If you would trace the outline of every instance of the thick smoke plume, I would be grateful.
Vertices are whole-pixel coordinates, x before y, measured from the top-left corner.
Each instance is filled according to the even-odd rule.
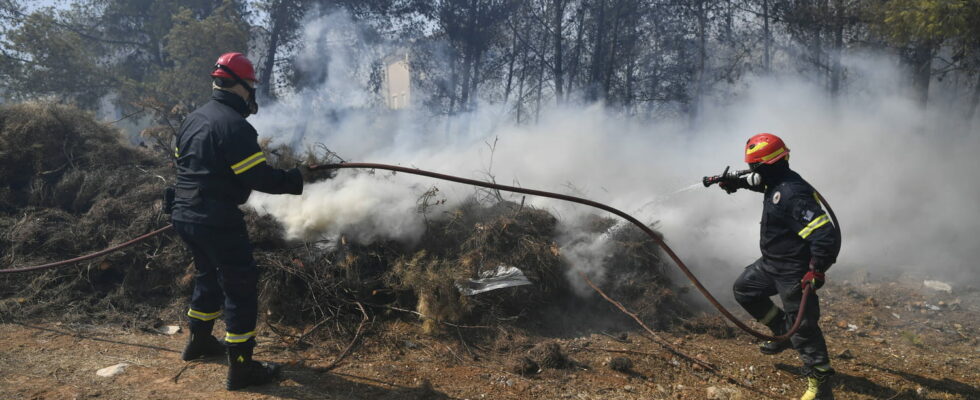
[[[649,120],[626,116],[598,104],[556,106],[543,110],[537,123],[517,125],[496,105],[484,105],[469,113],[437,119],[422,111],[380,112],[372,106],[367,66],[390,49],[356,40],[356,28],[340,15],[310,20],[299,70],[324,79],[319,88],[296,93],[251,119],[261,134],[276,143],[302,147],[321,142],[348,160],[397,164],[464,176],[583,196],[624,210],[659,228],[671,245],[722,298],[740,269],[759,256],[758,237],[761,197],[755,192],[740,192],[730,196],[718,189],[695,188],[702,176],[720,173],[726,165],[744,169],[741,157],[746,138],[761,131],[781,135],[792,151],[791,165],[830,200],[843,224],[844,244],[837,268],[887,274],[911,270],[946,279],[974,278],[980,247],[980,186],[975,184],[980,135],[959,113],[936,107],[923,111],[906,91],[907,78],[887,56],[864,54],[847,57],[847,68],[854,82],[865,82],[834,99],[823,88],[802,77],[787,75],[747,80],[722,103],[708,106],[693,129],[689,120]],[[364,242],[379,238],[415,241],[425,228],[416,200],[435,184],[448,208],[474,193],[472,188],[412,176],[343,172],[334,180],[309,186],[302,196],[253,195],[250,205],[281,220],[293,239],[346,234]],[[575,229],[580,217],[595,211],[543,198],[527,198],[528,203],[554,212],[566,228],[563,252],[576,267],[600,278],[607,247],[603,236],[585,237]]]

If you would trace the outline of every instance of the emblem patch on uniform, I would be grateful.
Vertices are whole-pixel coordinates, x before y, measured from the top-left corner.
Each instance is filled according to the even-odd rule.
[[[772,198],[773,204],[778,204],[780,201],[781,197],[781,193],[778,191],[776,191],[773,196]]]
[[[805,212],[803,216],[803,220],[806,222],[810,222],[813,218],[814,216],[814,212],[809,210]]]

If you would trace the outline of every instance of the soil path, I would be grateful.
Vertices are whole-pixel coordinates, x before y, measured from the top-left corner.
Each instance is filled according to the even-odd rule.
[[[240,393],[223,390],[224,366],[222,360],[186,363],[177,358],[187,336],[185,332],[170,336],[124,330],[110,326],[69,326],[53,322],[0,324],[0,399],[531,399],[708,399],[785,399],[797,397],[804,386],[795,369],[798,363],[792,351],[769,357],[757,353],[753,339],[733,332],[718,320],[708,318],[690,323],[687,331],[661,333],[672,346],[718,366],[718,372],[704,371],[670,354],[635,331],[622,334],[585,333],[569,338],[547,338],[515,334],[506,347],[461,342],[458,337],[432,338],[418,334],[417,326],[397,322],[374,330],[336,370],[321,373],[314,367],[328,364],[345,343],[329,343],[291,351],[275,335],[262,337],[256,358],[290,363],[281,382]],[[928,293],[918,287],[889,284],[844,284],[822,289],[825,330],[837,370],[838,399],[980,399],[980,347],[976,341],[980,329],[979,290],[964,294]],[[548,369],[532,376],[517,375],[510,366],[534,344],[546,341],[556,341],[576,366],[560,370]],[[606,366],[612,357],[625,356],[633,361],[632,373],[615,372]],[[98,377],[95,370],[120,363],[132,365],[121,374],[108,378]]]

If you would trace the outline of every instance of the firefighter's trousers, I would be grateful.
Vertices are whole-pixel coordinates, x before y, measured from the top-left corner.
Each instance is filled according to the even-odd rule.
[[[760,322],[767,325],[777,336],[787,332],[795,320],[802,299],[801,280],[808,268],[806,264],[796,265],[776,265],[760,259],[747,267],[735,282],[733,288],[736,301],[750,314]],[[800,328],[790,339],[793,347],[798,352],[806,370],[815,366],[830,365],[825,339],[818,324],[820,315],[819,300],[815,291],[809,296]],[[785,310],[780,310],[769,298],[778,294]]]
[[[257,268],[252,254],[253,250],[245,228],[226,228],[179,221],[172,221],[175,229],[193,255],[196,273],[189,315],[191,332],[210,332],[215,320],[222,316],[226,326],[225,344],[232,347],[251,347],[255,345],[255,333],[257,313]]]

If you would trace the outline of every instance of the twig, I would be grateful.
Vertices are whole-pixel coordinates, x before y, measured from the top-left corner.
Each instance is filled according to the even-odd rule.
[[[265,322],[266,325],[272,332],[281,337],[295,338],[295,335],[293,335],[286,333],[282,332],[281,330],[277,328],[267,320]]]
[[[192,366],[200,363],[202,361],[198,360],[191,360],[193,361],[186,362],[184,366],[180,369],[172,379],[175,384],[178,383],[178,379],[182,374],[184,372]]]
[[[633,350],[620,350],[616,349],[602,348],[583,347],[576,350],[585,351],[601,351],[613,353],[631,354],[649,356],[658,357],[659,359],[660,355],[658,354]]]
[[[443,321],[430,317],[424,315],[416,311],[385,305],[379,304],[367,304],[373,307],[378,307],[400,312],[409,313],[417,316],[423,319],[430,320],[452,327],[456,328],[471,329],[495,329],[494,327],[488,326],[460,325],[447,322]]]
[[[318,369],[321,372],[326,372],[338,366],[342,360],[347,357],[354,346],[360,338],[363,329],[369,319],[367,312],[361,303],[357,301],[357,305],[362,314],[362,319],[358,327],[352,340],[336,359],[326,366]]]
[[[114,121],[109,122],[109,124],[115,124],[127,119],[135,115],[142,113],[146,111],[146,108],[141,108],[141,109],[134,112],[126,115]]]
[[[297,339],[297,343],[302,343],[304,339],[318,329],[327,322],[333,318],[331,317],[327,317],[310,328]]]
[[[600,289],[585,275],[581,272],[578,272],[588,285],[594,289],[600,296],[636,321],[648,334],[652,336],[651,340],[664,348],[673,354],[685,359],[690,362],[694,363],[712,372],[716,372],[717,368],[711,364],[697,359],[686,354],[674,348],[668,344],[661,338],[650,328],[635,314],[626,309],[622,304],[611,298]]]
[[[470,355],[474,360],[478,360],[479,358],[469,347],[465,341],[462,334],[460,329],[456,328],[457,333],[461,342],[462,343],[464,348]]]

